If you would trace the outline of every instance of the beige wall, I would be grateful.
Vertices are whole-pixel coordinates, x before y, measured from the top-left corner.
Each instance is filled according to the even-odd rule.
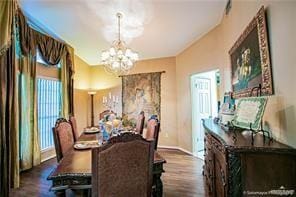
[[[162,74],[161,79],[161,131],[159,139],[159,145],[168,146],[178,146],[177,132],[176,107],[176,62],[174,57],[168,57],[170,58],[165,58],[146,60],[141,61],[137,62],[135,68],[131,70],[130,74],[164,71],[167,73]],[[91,87],[94,89],[99,89],[96,94],[95,99],[95,111],[96,117],[95,121],[97,122],[99,113],[105,109],[102,105],[102,97],[107,96],[110,91],[113,94],[117,95],[121,98],[121,78],[106,74],[105,69],[101,66],[92,66],[91,69]],[[122,108],[121,104],[119,104],[116,110],[117,114],[121,114]],[[105,85],[100,86],[100,83]],[[100,89],[101,87],[104,89]]]
[[[274,137],[285,143],[291,144],[289,145],[296,147],[296,117],[295,113],[296,99],[296,76],[296,67],[293,53],[294,54],[296,50],[296,29],[294,20],[296,17],[296,6],[295,2],[289,1],[233,1],[231,10],[229,15],[224,17],[219,25],[176,57],[177,99],[177,112],[178,110],[177,122],[179,146],[187,150],[192,151],[191,111],[190,88],[190,84],[189,77],[193,74],[215,69],[218,68],[221,72],[221,92],[230,91],[230,64],[228,52],[229,50],[248,24],[256,14],[261,6],[265,5],[267,9],[267,15],[272,65],[275,91],[275,95],[270,98],[267,106],[265,118],[265,123],[270,126]]]
[[[74,89],[86,90],[90,88],[90,81],[91,83],[90,76],[90,66],[85,62],[77,56],[75,55],[74,59],[75,65],[74,82]]]
[[[104,68],[105,67],[98,65],[100,66],[91,66],[90,69],[90,87],[95,90],[111,89],[121,84],[121,78],[119,77],[117,77],[112,74],[107,73]]]
[[[175,78],[176,74],[176,62],[174,57],[168,57],[170,58],[165,58],[146,60],[137,62],[135,68],[129,74],[164,71],[167,73],[162,74],[161,81],[161,131],[159,141],[159,145],[170,146],[178,146],[178,140],[176,114],[176,82]],[[109,92],[120,97],[121,102],[121,78],[106,73],[102,66],[89,66],[89,75],[81,76],[87,78],[89,81],[89,87],[97,92],[94,98],[94,104],[95,124],[98,124],[99,113],[106,109],[102,104],[102,97],[107,96]],[[87,113],[88,121],[87,119],[88,126],[90,122],[90,109],[89,111],[90,102],[86,91],[80,90],[75,92],[75,114],[85,117],[85,113]],[[87,72],[84,67],[84,64],[77,65],[76,61],[77,73],[80,70],[85,73]],[[121,116],[122,107],[120,103],[115,110]],[[78,77],[74,79],[78,81],[83,82],[83,78]]]
[[[121,115],[121,78],[113,75],[106,72],[103,66],[97,65],[99,66],[91,66],[90,69],[90,88],[96,90],[97,94],[94,96],[94,104],[95,124],[98,124],[99,118],[99,114],[103,111],[108,109],[104,107],[102,103],[102,99],[104,96],[108,96],[109,92],[113,95],[119,96],[120,100],[120,103],[116,105],[115,109],[113,110],[119,115]]]
[[[74,114],[76,118],[77,122],[78,131],[82,131],[87,125],[89,125],[88,121],[89,117],[89,99],[88,90],[90,86],[90,76],[89,78],[90,72],[89,65],[77,56],[74,57],[75,64],[74,85]]]
[[[289,1],[233,1],[231,10],[229,15],[223,17],[220,24],[204,36],[174,58],[164,58],[140,61],[131,73],[140,73],[160,71],[167,71],[162,76],[162,87],[161,92],[162,102],[161,106],[162,118],[162,131],[160,137],[160,145],[177,146],[192,152],[192,133],[191,128],[192,122],[191,118],[192,114],[191,108],[190,89],[190,76],[194,74],[211,70],[219,69],[221,73],[221,83],[220,92],[230,91],[230,65],[228,52],[229,50],[262,5],[266,5],[269,32],[270,48],[275,91],[275,96],[270,97],[264,118],[265,122],[271,129],[273,136],[277,139],[292,146],[296,147],[296,114],[295,110],[296,100],[296,66],[293,58],[296,50],[296,28],[295,30],[296,7],[295,2]],[[79,122],[79,128],[81,129],[90,123],[89,96],[86,89],[94,89],[98,91],[95,97],[95,115],[97,124],[99,112],[103,111],[102,100],[102,96],[107,95],[110,91],[114,94],[121,96],[121,79],[105,73],[103,67],[99,66],[89,66],[76,56],[75,91],[75,114],[78,118]],[[121,105],[116,111],[121,112]]]
[[[141,61],[137,63],[135,69],[132,70],[132,73],[141,73],[150,72],[165,71],[161,77],[161,130],[159,138],[159,145],[168,146],[178,146],[178,140],[177,123],[176,116],[177,112],[176,107],[176,62],[174,56],[169,58],[164,58],[147,60]]]

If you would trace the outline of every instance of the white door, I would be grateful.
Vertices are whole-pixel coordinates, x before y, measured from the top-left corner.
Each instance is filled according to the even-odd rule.
[[[195,153],[196,153],[203,150],[204,148],[204,129],[202,123],[202,119],[210,118],[212,111],[211,106],[212,108],[211,101],[211,79],[207,78],[205,78],[197,77],[196,79],[195,77],[194,88],[196,103],[194,108],[196,116],[194,116],[195,128],[192,128],[197,130],[195,131],[196,135],[195,138],[196,142],[195,149]]]

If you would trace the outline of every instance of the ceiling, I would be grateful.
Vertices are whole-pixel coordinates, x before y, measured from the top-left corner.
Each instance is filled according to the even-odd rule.
[[[109,48],[111,43],[117,38],[116,13],[120,11],[123,15],[122,24],[122,38],[127,42],[128,46],[139,53],[141,59],[145,59],[174,56],[179,53],[218,24],[222,17],[227,0],[122,0],[21,0],[20,4],[26,15],[33,21],[47,31],[65,41],[75,48],[75,53],[81,58],[91,65],[96,65],[100,63],[100,57],[101,51]]]

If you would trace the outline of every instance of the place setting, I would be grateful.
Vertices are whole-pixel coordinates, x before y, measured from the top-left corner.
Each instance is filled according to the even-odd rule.
[[[86,134],[93,134],[101,132],[99,131],[101,130],[97,127],[91,127],[89,128],[85,128],[83,132]]]
[[[98,147],[103,143],[101,142],[100,144],[100,140],[92,140],[88,141],[79,141],[74,144],[74,149],[79,150],[91,149],[92,148]]]

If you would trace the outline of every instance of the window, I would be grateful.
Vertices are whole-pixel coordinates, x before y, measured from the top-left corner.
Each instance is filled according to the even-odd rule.
[[[38,109],[37,113],[38,121],[39,142],[41,151],[41,161],[45,161],[55,156],[55,151],[53,138],[52,129],[55,125],[56,120],[61,116],[61,109],[62,105],[61,96],[61,87],[60,76],[61,68],[60,64],[53,66],[47,65],[43,60],[38,50],[37,51],[37,101]]]
[[[42,151],[53,148],[54,144],[52,132],[52,127],[54,127],[56,119],[60,117],[61,111],[61,82],[55,79],[39,78],[37,80],[38,112],[38,127],[40,139],[41,152]]]

